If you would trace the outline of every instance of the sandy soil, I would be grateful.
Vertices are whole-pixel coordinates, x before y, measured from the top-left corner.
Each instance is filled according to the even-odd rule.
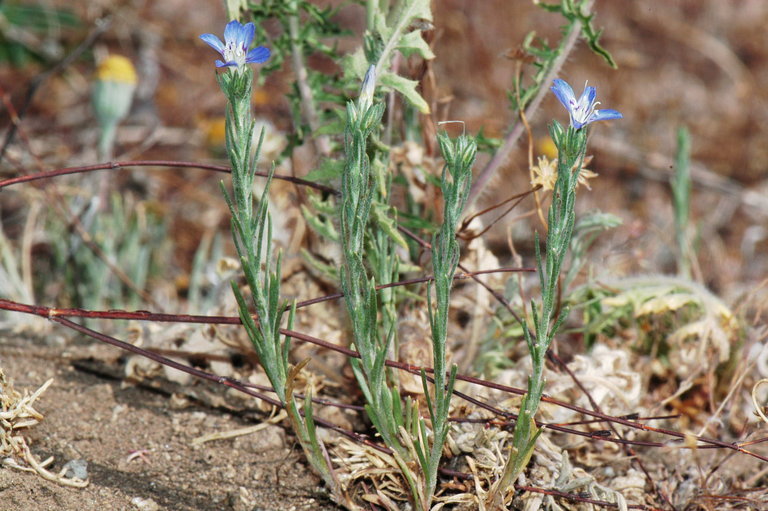
[[[37,459],[55,458],[51,471],[57,473],[66,462],[76,459],[87,460],[89,485],[83,489],[65,487],[45,480],[37,475],[0,467],[0,507],[3,511],[28,510],[132,510],[149,511],[172,510],[218,511],[287,510],[339,510],[327,497],[305,464],[300,449],[282,427],[271,425],[252,435],[191,446],[192,439],[206,434],[243,428],[264,422],[269,416],[254,409],[235,410],[223,402],[214,407],[205,396],[225,394],[221,388],[207,388],[199,382],[184,390],[169,384],[126,385],[119,379],[122,361],[117,350],[96,346],[50,346],[31,337],[0,335],[0,359],[5,375],[14,380],[16,390],[33,392],[51,377],[54,381],[35,406],[46,418],[25,434]],[[203,396],[197,400],[181,397],[182,393]]]

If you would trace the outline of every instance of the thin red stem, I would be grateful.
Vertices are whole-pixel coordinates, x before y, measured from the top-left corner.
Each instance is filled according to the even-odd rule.
[[[225,173],[230,173],[231,169],[226,166],[186,161],[150,160],[138,160],[136,161],[115,161],[91,165],[63,168],[19,176],[0,181],[0,189],[13,185],[61,176],[105,170],[113,170],[132,167],[158,167],[181,168],[192,168]],[[274,178],[313,188],[325,193],[337,195],[337,191],[331,187],[296,177],[275,174]],[[256,171],[255,174],[264,177],[269,177],[267,172]]]

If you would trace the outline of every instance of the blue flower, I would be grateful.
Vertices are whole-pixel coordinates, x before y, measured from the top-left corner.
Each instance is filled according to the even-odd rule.
[[[225,61],[215,60],[216,67],[234,66],[238,69],[246,64],[266,62],[270,55],[270,49],[261,46],[248,50],[253,41],[255,33],[255,25],[250,22],[243,25],[235,19],[226,25],[224,33],[224,43],[216,35],[208,33],[203,34],[199,37],[210,46],[221,54]]]
[[[600,110],[595,108],[600,102],[595,101],[596,97],[596,87],[586,86],[582,94],[577,100],[571,87],[568,83],[560,79],[555,79],[551,90],[568,111],[570,118],[571,126],[576,129],[580,129],[585,126],[593,122],[605,120],[618,119],[623,117],[621,113],[615,110],[609,109]]]

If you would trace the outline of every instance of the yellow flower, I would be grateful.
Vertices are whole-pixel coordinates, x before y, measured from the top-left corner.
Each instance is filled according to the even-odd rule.
[[[536,140],[536,152],[537,152],[551,159],[556,159],[558,154],[558,150],[551,137],[548,135],[540,138]]]
[[[134,66],[128,58],[118,55],[111,55],[103,60],[99,65],[96,72],[96,79],[100,81],[105,81],[130,84],[133,85],[137,83],[137,75]]]

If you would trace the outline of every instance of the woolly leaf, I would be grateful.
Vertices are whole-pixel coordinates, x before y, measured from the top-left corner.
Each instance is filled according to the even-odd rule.
[[[414,30],[402,37],[398,45],[398,49],[407,57],[416,54],[426,60],[430,60],[436,57],[422,36],[420,30]]]
[[[393,212],[394,208],[385,204],[379,203],[373,203],[372,218],[381,229],[396,243],[407,250],[408,246],[406,241],[402,235],[397,229],[397,222],[390,216],[387,214]]]
[[[414,80],[410,80],[390,72],[383,72],[380,78],[380,85],[390,88],[399,92],[407,99],[410,104],[424,114],[430,114],[430,108],[422,96],[418,93],[416,89],[418,82]]]

